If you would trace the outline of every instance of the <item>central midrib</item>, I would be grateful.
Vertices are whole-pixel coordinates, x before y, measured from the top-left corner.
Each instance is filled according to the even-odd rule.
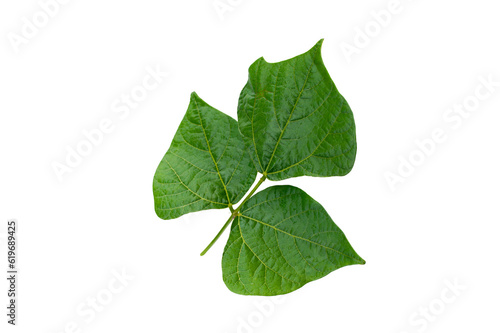
[[[217,173],[225,191],[228,202],[228,206],[231,206],[231,201],[225,184],[222,178],[216,161],[213,156],[210,145],[209,141],[204,128],[200,110],[198,104],[199,103],[195,100],[194,100],[198,114],[200,121],[200,126],[202,129],[205,139],[207,143],[208,151],[216,168]]]
[[[253,221],[257,222],[263,225],[285,234],[294,238],[302,240],[319,246],[324,248],[338,253],[344,256],[352,259],[358,262],[362,262],[361,261],[340,251],[337,250],[324,245],[305,238],[298,236],[294,235],[276,227],[259,220],[253,218],[245,215],[241,215],[240,217],[246,218]]]
[[[301,96],[304,90],[306,85],[313,66],[314,66],[314,58],[315,60],[317,50],[316,50],[313,56],[313,60],[308,70],[308,72],[302,88],[297,98],[293,108],[288,118],[286,123],[281,132],[273,151],[265,171],[266,175],[268,171],[268,170],[271,165],[277,149],[285,131],[297,106]]]

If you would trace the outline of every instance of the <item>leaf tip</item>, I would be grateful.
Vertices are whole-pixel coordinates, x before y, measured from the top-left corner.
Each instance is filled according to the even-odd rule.
[[[322,47],[324,40],[324,38],[321,39],[313,46],[309,52],[314,52],[320,55],[321,58],[321,53]],[[314,51],[315,50],[317,49],[319,51]]]
[[[198,105],[203,106],[208,106],[208,103],[204,100],[194,91],[193,91],[190,96],[190,104]]]
[[[190,96],[191,101],[192,100],[194,99],[198,99],[199,100],[200,98],[198,94],[194,91],[193,91]]]

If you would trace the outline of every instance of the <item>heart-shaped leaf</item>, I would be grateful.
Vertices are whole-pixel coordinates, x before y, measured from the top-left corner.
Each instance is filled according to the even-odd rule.
[[[321,205],[300,189],[292,186],[273,186],[255,195],[243,204],[232,225],[230,236],[223,255],[222,264],[224,282],[231,291],[245,295],[264,295],[269,296],[289,293],[301,287],[307,283],[318,279],[341,267],[366,263],[352,248],[344,234]]]
[[[238,108],[238,121],[240,130],[249,149],[250,155],[258,171],[272,180],[280,180],[304,175],[325,177],[330,176],[341,176],[350,172],[355,161],[356,147],[355,127],[352,111],[343,96],[339,93],[325,67],[321,55],[322,39],[310,51],[288,60],[276,63],[268,63],[262,57],[253,63],[249,70],[249,79],[240,96]]]
[[[163,158],[156,171],[153,182],[153,188],[156,214],[163,219],[173,219],[187,213],[214,208],[227,208],[238,202],[248,190],[256,178],[256,170],[246,150],[245,145],[239,132],[237,123],[234,119],[210,106],[193,92],[188,109],[174,137],[169,149]]]

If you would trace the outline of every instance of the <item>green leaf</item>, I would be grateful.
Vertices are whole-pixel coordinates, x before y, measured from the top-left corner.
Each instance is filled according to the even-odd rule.
[[[269,296],[289,293],[301,287],[307,283],[323,277],[335,270],[344,266],[365,263],[352,248],[344,234],[333,221],[323,207],[303,191],[298,188],[290,186],[273,186],[257,194],[244,203],[232,225],[230,236],[223,255],[222,264],[224,282],[231,291],[245,295],[264,295]]]
[[[256,171],[246,150],[235,120],[205,103],[197,94],[193,92],[188,109],[174,137],[171,145],[158,167],[154,176],[153,187],[156,214],[163,219],[173,219],[185,214],[202,210],[217,208],[227,208],[238,202],[254,182],[256,175]]]
[[[239,128],[249,149],[250,155],[258,171],[266,175],[272,180],[279,180],[306,175],[311,176],[343,176],[350,172],[354,164],[356,151],[355,125],[351,109],[344,98],[338,91],[329,75],[321,57],[321,47],[323,40],[320,40],[310,51],[288,60],[276,63],[268,63],[262,57],[250,66],[249,79],[240,96],[238,108],[238,116]]]
[[[306,175],[324,177],[345,175],[352,169],[356,154],[355,125],[351,109],[332,81],[321,58],[322,39],[310,51],[288,60],[271,64],[260,58],[249,68],[249,79],[241,93],[238,105],[238,122],[208,105],[193,92],[187,111],[174,137],[172,144],[156,170],[153,185],[156,213],[162,219],[173,219],[190,212],[216,208],[230,208],[231,214],[222,228],[201,254],[205,254],[231,224],[231,232],[222,257],[223,280],[229,289],[242,295],[277,295],[289,293],[344,266],[366,263],[352,248],[345,236],[321,205],[300,189],[290,186],[274,186],[254,195],[266,179],[279,180]],[[263,175],[238,207],[233,207],[243,196],[254,182],[258,170]]]

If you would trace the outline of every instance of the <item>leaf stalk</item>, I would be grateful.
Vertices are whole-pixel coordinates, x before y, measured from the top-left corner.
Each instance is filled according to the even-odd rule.
[[[249,200],[260,186],[267,178],[267,174],[265,171],[263,175],[258,182],[249,193],[241,203],[236,209],[232,209],[232,206],[230,206],[232,213],[231,215],[219,232],[205,249],[201,252],[200,256],[201,256],[205,255],[208,251],[216,242],[224,232],[230,224],[232,221],[239,213],[240,208],[242,207],[245,202]]]

